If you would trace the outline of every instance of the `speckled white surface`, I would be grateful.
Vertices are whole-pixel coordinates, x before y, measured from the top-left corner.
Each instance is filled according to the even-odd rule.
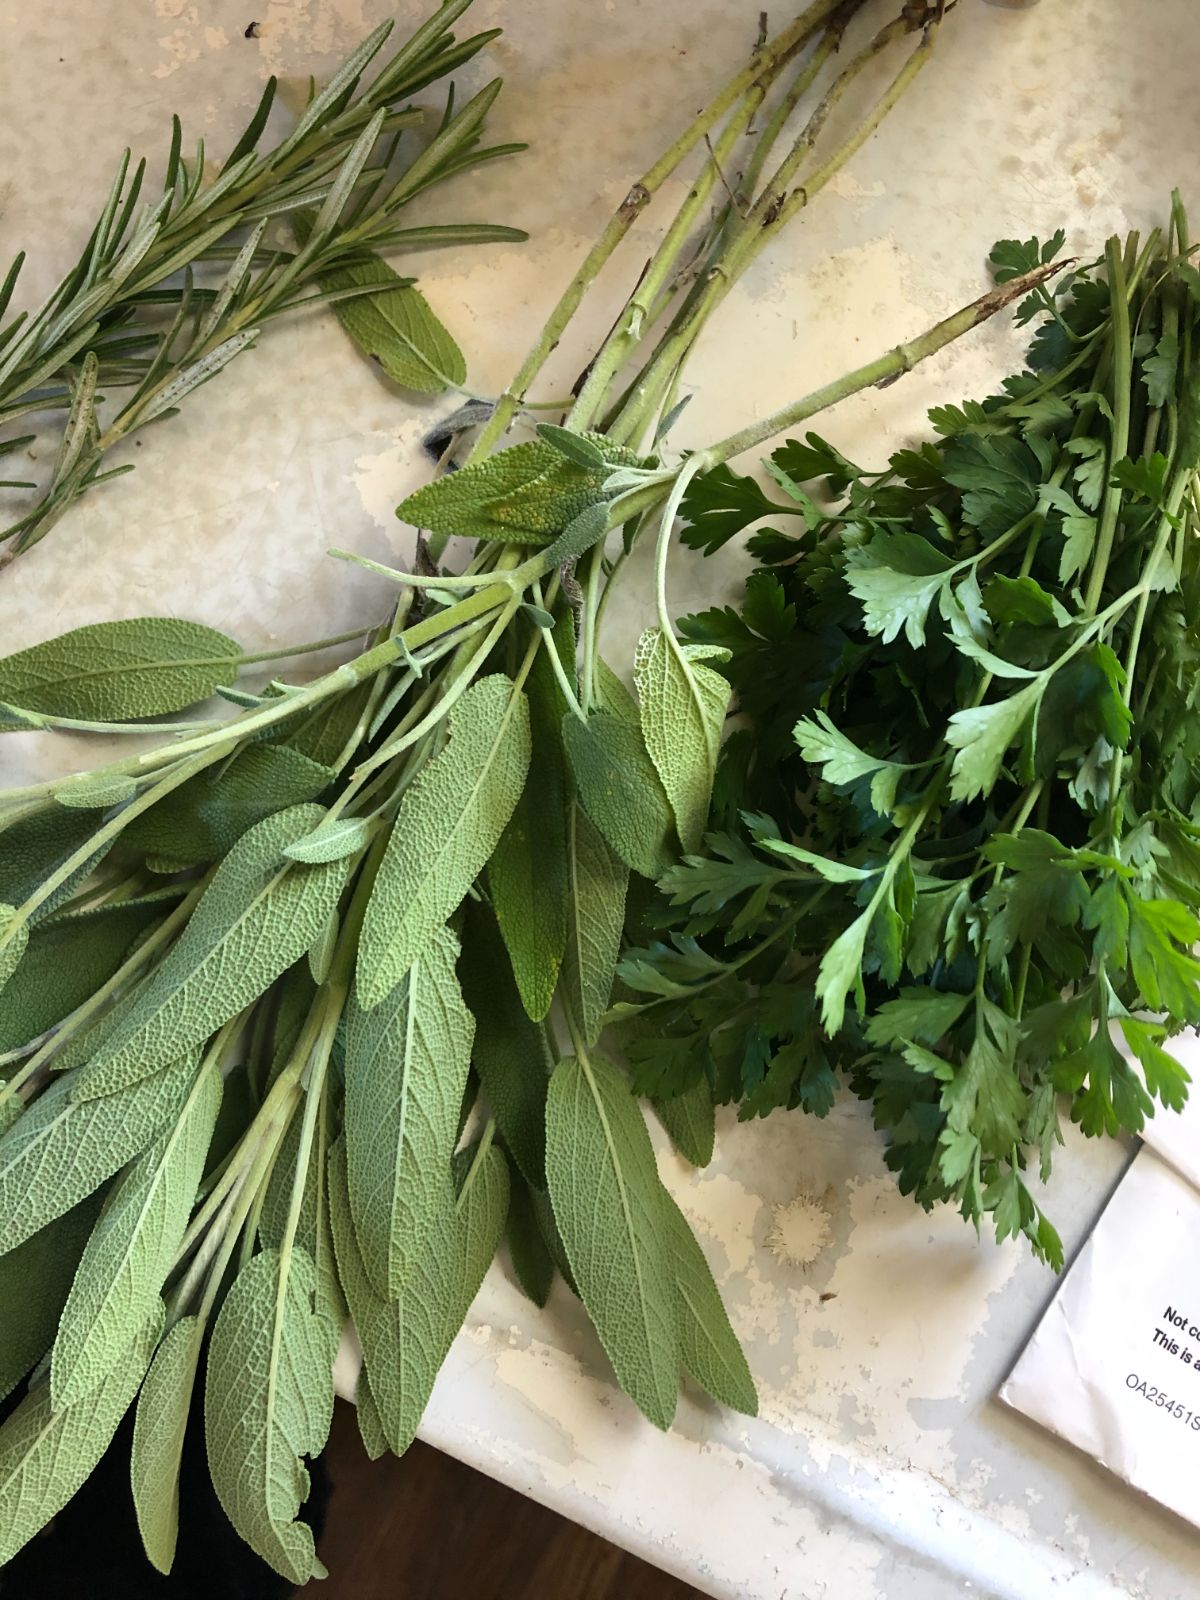
[[[717,1594],[765,1600],[950,1600],[965,1594],[1019,1600],[1189,1600],[1200,1592],[1198,1535],[1002,1407],[993,1394],[1051,1291],[1050,1278],[1019,1249],[977,1242],[953,1215],[927,1218],[897,1195],[861,1111],[843,1104],[823,1124],[781,1115],[746,1128],[724,1119],[714,1167],[696,1175],[663,1149],[662,1168],[705,1245],[762,1388],[762,1417],[751,1423],[686,1398],[673,1434],[657,1435],[616,1390],[580,1309],[561,1288],[539,1315],[495,1267],[436,1388],[423,1436]],[[677,444],[725,432],[921,328],[980,290],[984,252],[996,236],[1068,227],[1072,246],[1095,248],[1108,230],[1157,221],[1172,183],[1192,181],[1200,156],[1200,101],[1193,81],[1200,16],[1191,0],[1049,0],[1024,13],[962,0],[930,67],[886,127],[729,302],[689,369],[694,398]],[[403,545],[391,508],[422,471],[414,443],[448,401],[411,406],[351,355],[331,319],[315,315],[275,332],[135,452],[139,472],[97,494],[0,581],[0,639],[9,650],[85,620],[169,610],[224,626],[253,648],[340,630],[383,610],[375,581],[323,557],[332,543],[384,558]],[[499,70],[509,80],[492,128],[533,142],[531,153],[431,198],[426,215],[511,221],[531,230],[531,244],[425,258],[423,287],[468,349],[475,393],[501,387],[593,233],[664,140],[743,54],[759,8],[745,0],[478,0],[474,24],[508,29],[470,81]],[[46,289],[84,234],[122,144],[160,151],[171,109],[220,152],[250,110],[264,75],[321,73],[389,10],[383,0],[56,0],[37,7],[0,0],[0,257],[28,247],[34,266],[25,294]],[[881,456],[935,400],[981,389],[1006,368],[1010,336],[992,328],[900,384],[845,405],[825,426],[837,442]],[[1081,1148],[1066,1150],[1049,1204],[1072,1248],[1084,1235],[1127,1157],[1119,1147]],[[9,736],[0,755],[6,785],[96,758],[94,743]],[[673,590],[679,607],[732,590],[742,563],[732,549],[717,561],[678,560]],[[645,252],[646,220],[611,274],[591,332],[605,324]],[[574,376],[588,343],[583,335],[560,350],[543,392]],[[630,643],[643,617],[633,600],[615,617],[611,651]]]

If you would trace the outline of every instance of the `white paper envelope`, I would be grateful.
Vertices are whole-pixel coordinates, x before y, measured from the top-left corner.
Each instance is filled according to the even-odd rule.
[[[1192,1034],[1172,1042],[1172,1050],[1193,1076],[1193,1097],[1184,1113],[1159,1112],[1147,1127],[1144,1146],[1112,1197],[1000,1393],[1001,1399],[1095,1457],[1120,1477],[1200,1526],[1200,1275],[1195,1268],[1200,1241],[1200,1041]]]

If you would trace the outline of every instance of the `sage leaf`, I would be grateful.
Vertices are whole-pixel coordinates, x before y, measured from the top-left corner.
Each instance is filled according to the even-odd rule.
[[[586,723],[572,713],[563,719],[562,734],[581,803],[614,852],[633,870],[642,876],[656,880],[671,862],[670,837],[673,831],[673,811],[656,768],[649,755],[640,728],[603,709],[591,711]]]
[[[715,1114],[711,1090],[707,1078],[701,1077],[694,1085],[677,1096],[653,1101],[655,1111],[677,1151],[695,1167],[706,1167],[712,1159],[715,1140]]]
[[[54,789],[53,796],[57,804],[69,808],[88,810],[105,810],[124,803],[137,794],[137,782],[130,776],[119,774],[102,776],[85,773],[69,779]]]
[[[639,1108],[617,1068],[600,1056],[585,1060],[569,1057],[559,1062],[551,1080],[547,1105],[547,1176],[554,1212],[578,1290],[622,1387],[656,1426],[667,1429],[675,1412],[679,1361],[672,1273],[663,1235],[662,1190],[648,1133]]]
[[[320,275],[318,282],[324,294],[336,294],[346,290],[371,288],[372,292],[333,302],[331,308],[349,336],[392,380],[403,387],[423,394],[436,394],[466,381],[467,369],[462,352],[419,291],[378,257],[368,256],[359,261]]]
[[[546,549],[542,557],[548,570],[575,561],[603,539],[609,528],[609,504],[604,501],[597,501],[587,506],[572,519]]]
[[[555,1273],[555,1263],[544,1237],[536,1212],[534,1195],[528,1185],[518,1177],[512,1184],[506,1228],[506,1237],[513,1266],[520,1287],[534,1304],[544,1307],[548,1300]]]
[[[179,891],[171,889],[129,901],[119,901],[80,912],[61,913],[34,926],[24,958],[6,988],[0,1010],[0,1053],[31,1041],[68,1016],[98,990],[119,967],[134,946],[179,897]]]
[[[615,718],[640,730],[640,712],[637,701],[626,684],[601,657],[596,656],[593,666],[593,692],[595,705]]]
[[[661,1225],[676,1292],[678,1342],[681,1365],[710,1395],[729,1408],[752,1416],[757,1414],[757,1393],[745,1356],[731,1327],[711,1271],[697,1240],[673,1197],[663,1188],[660,1193]]]
[[[532,747],[527,701],[506,676],[494,674],[477,681],[463,696],[449,717],[449,743],[419,774],[402,798],[365,915],[357,961],[357,996],[364,1009],[379,1004],[401,979],[434,934],[453,913],[492,854],[514,810],[526,779]]]
[[[302,1029],[311,1011],[317,992],[307,963],[294,965],[281,979],[277,991],[277,1002],[271,1039],[271,1054],[265,1077],[265,1088],[269,1088],[290,1060],[300,1038]]]
[[[470,1064],[474,1021],[463,1000],[456,973],[459,943],[447,928],[437,930],[402,979],[381,1004],[365,1012],[352,997],[347,1010],[345,1077],[345,1126],[351,1211],[363,1259],[377,1293],[390,1301],[401,1293],[451,1195],[450,1162],[458,1134],[459,1113]]]
[[[365,1367],[360,1367],[355,1399],[356,1414],[360,1433],[368,1458],[374,1461],[379,1459],[389,1450],[378,1408],[371,1390]]]
[[[588,434],[579,436],[601,444],[607,464],[599,468],[582,466],[565,458],[556,448],[540,439],[518,444],[419,489],[400,504],[396,514],[408,523],[444,535],[509,541],[521,544],[547,544],[594,503],[605,500],[605,482],[612,465],[633,464],[637,458],[629,451]]]
[[[0,1402],[7,1397],[14,1387],[48,1352],[77,1266],[99,1210],[99,1198],[92,1195],[0,1258]]]
[[[273,1249],[260,1252],[243,1267],[227,1293],[214,1328],[206,1365],[205,1425],[209,1468],[219,1500],[238,1533],[270,1566],[297,1586],[327,1574],[316,1556],[312,1530],[295,1517],[309,1490],[309,1476],[300,1458],[320,1454],[328,1437],[334,1401],[332,1370],[337,1347],[337,1331],[313,1309],[316,1271],[306,1252],[294,1245],[288,1257]]]
[[[535,1187],[544,1187],[545,1099],[549,1073],[543,1031],[531,1021],[521,1001],[495,917],[483,905],[469,902],[464,928],[464,952],[459,966],[465,1000],[476,1021],[472,1060],[498,1128],[521,1173]]]
[[[145,852],[185,866],[219,860],[253,826],[276,812],[317,799],[335,778],[333,771],[284,744],[251,744],[238,751],[231,760],[194,776],[139,816],[123,831],[123,842]]]
[[[129,1161],[140,1155],[166,1126],[178,1117],[192,1086],[197,1064],[190,1056],[152,1077],[110,1095],[78,1102],[73,1098],[76,1074],[60,1075],[0,1138],[0,1257],[90,1194]]]
[[[689,855],[700,849],[706,825],[722,730],[731,692],[729,682],[703,662],[728,659],[728,652],[716,646],[680,645],[658,627],[643,633],[635,656],[635,674],[641,709],[641,724],[645,743],[671,805],[683,851]]]
[[[85,814],[51,806],[32,813],[7,826],[0,825],[0,903],[21,907],[47,877],[58,870],[90,839],[96,828],[95,820]],[[38,907],[31,920],[35,924],[46,918],[69,897],[105,855],[109,845],[97,849]]]
[[[591,469],[600,469],[606,465],[604,450],[594,439],[576,431],[556,425],[543,423],[537,427],[538,436],[566,459],[580,466]]]
[[[339,818],[332,822],[323,823],[312,832],[294,841],[285,847],[283,853],[292,859],[311,864],[338,860],[361,853],[369,844],[373,831],[369,821],[361,818]]]
[[[162,1328],[162,1308],[140,1329],[123,1362],[89,1393],[71,1407],[54,1410],[48,1384],[37,1385],[0,1426],[0,1563],[5,1563],[51,1520],[85,1481],[108,1446],[143,1377]]]
[[[72,1405],[120,1364],[135,1334],[153,1310],[186,1227],[194,1203],[221,1098],[222,1082],[219,1069],[211,1062],[200,1070],[176,1121],[160,1139],[123,1173],[107,1198],[101,1217],[86,1247],[65,1306],[53,1348],[50,1381],[55,1408]]]
[[[578,1298],[579,1293],[556,1221],[550,1196],[547,1190],[530,1189],[530,1196],[534,1217],[545,1245],[550,1254],[555,1266],[572,1292]]]
[[[308,962],[314,983],[319,986],[325,982],[330,972],[340,929],[340,921],[336,911],[331,913],[316,940],[308,952]]]
[[[318,764],[339,771],[357,746],[359,722],[366,714],[372,696],[373,682],[369,679],[339,694],[329,697],[285,726],[287,731],[279,736],[278,742],[306,756]]]
[[[4,990],[22,960],[29,941],[29,923],[23,919],[17,921],[17,907],[0,902],[0,930],[7,928],[7,937],[0,947],[0,991]]]
[[[474,1167],[456,1202],[451,1190],[398,1298],[389,1302],[377,1296],[358,1254],[345,1191],[337,1198],[345,1173],[344,1151],[335,1145],[330,1166],[330,1187],[338,1261],[348,1302],[362,1344],[366,1374],[388,1448],[401,1455],[414,1438],[438,1372],[476,1294],[503,1235],[509,1200],[508,1168],[502,1153],[493,1145]]]
[[[177,1541],[179,1516],[179,1478],[183,1447],[205,1326],[196,1316],[187,1316],[175,1323],[160,1343],[138,1396],[132,1442],[131,1478],[136,1518],[146,1554],[152,1565],[165,1576],[172,1568]]]
[[[571,890],[569,938],[563,969],[566,993],[587,1042],[592,1044],[599,1036],[609,1001],[623,929],[629,870],[609,846],[577,802],[568,815],[569,866]]]
[[[548,640],[534,662],[526,690],[530,713],[531,753],[530,769],[536,780],[525,783],[514,811],[488,863],[488,886],[523,1004],[530,1018],[541,1020],[549,1010],[557,984],[568,933],[568,874],[566,825],[567,783],[565,757],[559,730],[562,700],[547,653],[557,642]]]
[[[27,710],[80,720],[121,722],[175,712],[209,698],[219,686],[231,684],[237,677],[243,651],[235,641],[210,627],[169,617],[146,617],[84,625],[45,642],[0,659],[0,700]]]
[[[96,1053],[75,1090],[78,1100],[109,1094],[159,1070],[183,1051],[202,1042],[265,991],[278,976],[308,951],[337,903],[350,868],[346,860],[307,867],[281,857],[285,845],[313,829],[324,813],[315,805],[301,805],[274,814],[247,831],[221,863],[174,946],[141,988],[137,1003]]]

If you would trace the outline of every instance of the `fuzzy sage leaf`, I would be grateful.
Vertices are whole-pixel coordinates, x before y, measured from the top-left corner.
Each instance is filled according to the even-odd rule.
[[[568,818],[569,864],[571,890],[569,934],[563,970],[566,994],[587,1041],[592,1044],[598,1038],[609,1003],[624,921],[629,870],[615,854],[577,802],[572,805]]]
[[[563,719],[562,735],[582,805],[612,849],[628,867],[646,878],[656,879],[670,863],[674,823],[671,805],[639,728],[604,709],[596,709],[585,722],[571,713]]]
[[[137,1333],[123,1361],[91,1391],[68,1408],[53,1408],[48,1383],[38,1384],[0,1426],[0,1563],[6,1562],[55,1515],[83,1483],[107,1448],[143,1377],[162,1328],[161,1308]]]
[[[377,257],[369,257],[320,276],[321,289],[330,296],[349,290],[370,290],[352,298],[335,300],[332,309],[351,339],[397,384],[422,394],[436,394],[466,381],[467,369],[462,352],[417,288]]]
[[[136,1003],[89,1063],[74,1093],[81,1100],[111,1093],[155,1072],[192,1044],[198,1044],[257,997],[313,944],[338,900],[350,868],[347,860],[308,867],[282,857],[284,845],[312,831],[324,813],[315,805],[302,805],[274,814],[245,833],[222,862],[178,941],[141,989]]]
[[[568,936],[567,785],[566,762],[559,728],[562,700],[547,653],[560,646],[555,638],[539,653],[527,683],[531,740],[530,777],[487,865],[487,880],[496,914],[510,957],[514,976],[527,1014],[536,1021],[545,1017],[553,998]]]
[[[166,617],[147,617],[84,625],[45,642],[0,659],[0,700],[27,710],[76,719],[119,722],[175,712],[204,700],[222,686],[232,684],[238,675],[243,652],[234,640],[207,626]]]
[[[556,1067],[548,1093],[546,1169],[554,1212],[579,1292],[623,1388],[655,1426],[667,1428],[675,1412],[679,1361],[672,1270],[664,1243],[662,1193],[649,1136],[640,1111],[619,1071],[601,1056],[588,1059],[566,1058]]]
[[[659,1197],[661,1225],[676,1292],[676,1317],[681,1365],[710,1395],[732,1409],[751,1416],[757,1414],[757,1395],[747,1362],[731,1326],[708,1263],[684,1216],[671,1194],[662,1188]]]
[[[0,1139],[0,1256],[88,1196],[130,1160],[141,1154],[162,1130],[181,1114],[197,1069],[190,1056],[120,1091],[79,1102],[74,1099],[75,1073],[57,1078]]]
[[[566,458],[556,447],[540,439],[517,445],[418,490],[401,503],[396,512],[403,520],[442,535],[511,541],[520,544],[546,544],[595,503],[605,501],[605,482],[612,465],[633,464],[637,459],[631,452],[598,437],[593,441],[602,449],[607,465],[588,467]]]
[[[72,1405],[122,1362],[132,1337],[153,1310],[191,1212],[220,1103],[223,1081],[211,1062],[200,1071],[176,1120],[152,1147],[124,1172],[108,1197],[101,1218],[89,1240],[65,1306],[54,1344],[50,1380],[55,1408]]]
[[[287,1257],[275,1250],[262,1251],[243,1267],[228,1292],[218,1316],[208,1354],[205,1405],[205,1426],[210,1472],[222,1506],[242,1538],[275,1570],[298,1586],[326,1573],[316,1556],[312,1530],[295,1517],[309,1490],[308,1474],[300,1457],[317,1455],[324,1446],[331,1423],[334,1397],[332,1371],[337,1341],[336,1329],[314,1311],[315,1269],[306,1252],[294,1245]]]
[[[49,1350],[76,1269],[99,1210],[99,1196],[91,1196],[0,1257],[0,1400],[4,1399]]]
[[[389,1303],[376,1296],[358,1253],[346,1192],[344,1151],[337,1145],[331,1153],[330,1190],[338,1262],[350,1309],[363,1346],[366,1377],[382,1434],[393,1453],[402,1454],[414,1438],[438,1372],[503,1237],[509,1198],[508,1168],[501,1152],[493,1145],[473,1168],[456,1202],[450,1193],[400,1295]]]
[[[476,1023],[472,1061],[496,1124],[521,1173],[533,1187],[544,1188],[544,1106],[549,1071],[544,1031],[530,1020],[515,982],[512,969],[496,919],[485,905],[468,902],[460,970],[464,996]]]
[[[496,847],[519,799],[529,766],[531,741],[528,706],[524,697],[504,675],[494,674],[475,682],[449,716],[449,745],[423,769],[401,801],[365,916],[357,963],[358,998],[365,1009],[379,1004],[403,977],[432,936],[458,906]]]
[[[654,1109],[677,1151],[695,1167],[706,1167],[712,1159],[715,1140],[715,1115],[712,1094],[707,1078],[702,1077],[692,1087],[673,1097],[653,1100]]]
[[[391,1301],[402,1292],[450,1195],[450,1159],[458,1133],[459,1113],[470,1063],[474,1020],[464,1004],[455,969],[459,951],[458,940],[445,928],[436,931],[400,982],[379,1006],[364,1012],[352,999],[347,1016],[345,1059],[346,1098],[345,1121],[349,1192],[355,1230],[367,1270],[377,1293]]]
[[[671,805],[684,853],[698,851],[705,831],[722,730],[731,691],[728,682],[704,662],[728,659],[722,647],[677,643],[660,628],[647,629],[638,644],[635,668],[645,743]]]
[[[138,1397],[132,1443],[131,1478],[137,1522],[147,1556],[157,1571],[168,1575],[173,1564],[179,1524],[179,1474],[184,1441],[205,1327],[196,1316],[182,1317],[166,1334],[156,1352]]]

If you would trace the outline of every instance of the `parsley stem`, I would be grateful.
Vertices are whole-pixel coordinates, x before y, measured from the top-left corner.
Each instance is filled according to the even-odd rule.
[[[1110,436],[1109,471],[1098,526],[1092,564],[1084,599],[1085,609],[1089,614],[1096,611],[1102,594],[1122,502],[1122,491],[1111,475],[1113,467],[1128,454],[1130,422],[1130,398],[1132,358],[1128,299],[1123,259],[1119,239],[1114,236],[1106,242],[1105,257],[1110,292],[1113,372],[1112,381],[1112,422]]]
[[[656,547],[655,570],[656,603],[659,626],[686,668],[687,664],[675,640],[675,632],[667,601],[666,577],[671,537],[676,519],[689,482],[694,477],[714,464],[709,451],[699,451],[688,457],[678,474],[668,496],[661,518]],[[690,679],[690,669],[686,669]]]
[[[1168,542],[1181,513],[1186,492],[1191,484],[1192,471],[1188,468],[1177,472],[1159,526],[1159,533],[1143,573],[1143,580],[1132,593],[1137,593],[1137,605],[1124,663],[1126,704],[1132,711],[1132,695],[1135,671],[1145,622],[1153,591],[1146,579],[1162,559]],[[1116,833],[1119,823],[1120,784],[1126,751],[1118,747],[1113,753],[1110,772],[1108,816],[1108,830],[1110,842],[1115,854],[1117,844]]]
[[[706,451],[710,464],[723,463],[871,386],[883,388],[1011,303],[1071,263],[1064,261],[1040,266],[991,290],[938,323],[916,339],[896,347],[849,374],[826,385],[718,442]]]

